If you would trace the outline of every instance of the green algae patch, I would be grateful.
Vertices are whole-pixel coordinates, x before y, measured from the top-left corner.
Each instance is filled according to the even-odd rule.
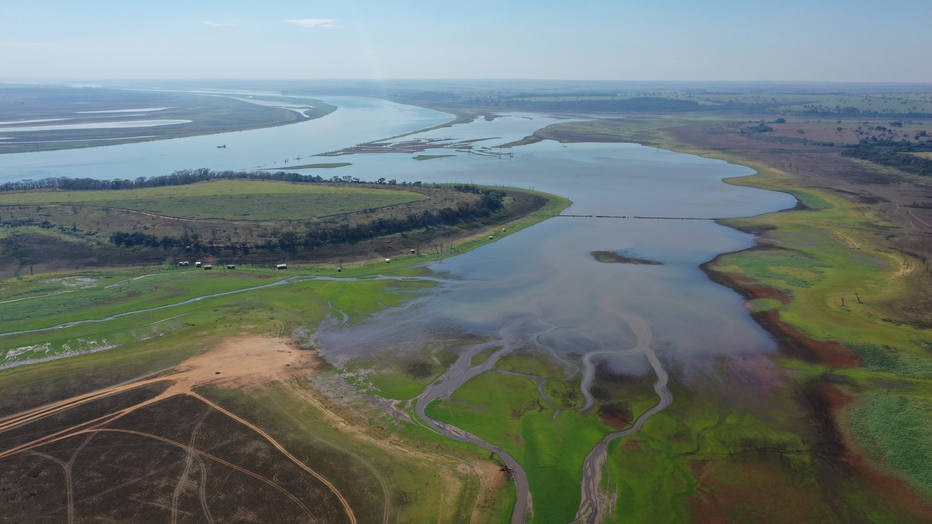
[[[642,258],[625,255],[624,254],[612,251],[594,251],[590,253],[595,260],[601,263],[615,263],[628,264],[651,265],[662,265],[662,263],[658,261]]]

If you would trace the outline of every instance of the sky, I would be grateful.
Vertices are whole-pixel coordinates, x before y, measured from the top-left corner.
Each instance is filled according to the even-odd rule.
[[[188,79],[456,78],[674,81],[932,82],[932,2],[928,0],[845,1],[827,0],[656,0],[652,1],[600,0],[317,1],[173,0],[0,0],[0,82],[55,80]]]

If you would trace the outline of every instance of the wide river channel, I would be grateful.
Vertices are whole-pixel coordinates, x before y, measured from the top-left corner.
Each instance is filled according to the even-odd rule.
[[[718,161],[630,144],[560,144],[549,141],[509,149],[501,156],[476,154],[474,150],[517,140],[557,120],[543,115],[515,114],[420,133],[399,140],[425,139],[474,140],[472,153],[455,147],[424,152],[453,156],[417,161],[412,153],[356,154],[331,158],[312,155],[430,127],[450,120],[450,115],[374,99],[322,97],[340,109],[320,119],[276,128],[116,146],[37,153],[0,155],[0,182],[51,177],[133,178],[168,174],[177,169],[250,169],[322,162],[352,162],[348,167],[312,171],[325,177],[350,175],[365,180],[384,178],[402,181],[458,182],[531,188],[564,196],[574,203],[559,216],[473,251],[432,264],[429,268],[442,277],[432,291],[351,328],[330,324],[322,326],[316,339],[323,355],[338,365],[354,358],[369,359],[381,352],[436,347],[468,334],[494,348],[541,348],[564,362],[568,374],[590,375],[593,361],[605,362],[620,373],[665,375],[659,368],[686,370],[693,363],[712,362],[718,356],[773,351],[775,342],[750,318],[739,295],[708,280],[698,266],[718,254],[751,247],[754,237],[714,223],[713,218],[748,216],[792,207],[796,201],[789,195],[729,185],[722,178],[752,174],[750,169]],[[596,262],[592,251],[610,251],[658,261],[663,265],[639,265]],[[470,377],[469,370],[445,379],[453,385]],[[450,393],[437,390],[437,399]]]

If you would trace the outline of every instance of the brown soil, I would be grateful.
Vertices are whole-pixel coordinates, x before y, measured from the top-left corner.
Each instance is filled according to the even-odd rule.
[[[169,377],[175,383],[166,391],[165,396],[188,393],[196,387],[210,384],[228,387],[239,387],[277,380],[285,380],[299,373],[307,376],[317,365],[312,351],[298,349],[292,341],[285,339],[264,337],[256,335],[243,335],[226,339],[210,350],[182,362]]]
[[[461,473],[477,475],[480,480],[480,491],[476,505],[470,520],[471,524],[481,524],[488,515],[483,509],[494,505],[502,498],[502,491],[511,483],[508,473],[502,470],[500,465],[490,461],[481,461],[472,465],[472,467],[462,464],[459,469]]]
[[[699,494],[689,500],[691,519],[698,523],[763,522],[823,522],[827,516],[819,504],[819,491],[799,489],[793,478],[786,474],[786,468],[774,458],[769,460],[737,460],[695,461],[692,465],[692,472],[699,484]]]
[[[763,298],[767,298],[779,300],[782,304],[788,304],[792,298],[792,294],[788,291],[775,288],[754,283],[749,278],[739,275],[732,275],[711,270],[708,266],[714,262],[714,260],[704,264],[700,267],[711,280],[732,289],[740,294],[748,300]]]
[[[804,359],[808,361],[841,368],[850,368],[859,366],[860,362],[856,354],[835,341],[822,342],[807,337],[791,326],[781,321],[777,310],[770,310],[752,314],[753,318],[769,332],[775,336],[780,344],[781,349],[795,357]]]

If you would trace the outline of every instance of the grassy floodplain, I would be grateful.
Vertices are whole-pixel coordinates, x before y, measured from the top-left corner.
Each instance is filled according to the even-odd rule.
[[[704,266],[712,278],[745,294],[754,317],[777,337],[783,351],[773,362],[771,379],[781,387],[770,394],[770,409],[712,410],[699,400],[708,394],[694,384],[676,397],[676,402],[634,438],[615,444],[610,468],[616,480],[639,475],[637,484],[618,481],[617,496],[633,505],[638,519],[677,520],[697,512],[741,520],[854,520],[925,519],[929,514],[932,425],[928,416],[932,401],[932,362],[930,351],[928,244],[922,245],[923,223],[900,211],[916,204],[911,187],[928,189],[928,180],[872,164],[847,162],[824,144],[805,144],[801,138],[790,151],[779,137],[742,135],[741,125],[725,114],[684,117],[651,117],[556,124],[535,133],[523,142],[547,139],[585,142],[591,132],[597,141],[633,141],[726,160],[755,168],[759,174],[727,182],[792,193],[801,202],[797,209],[745,219],[721,220],[722,224],[759,234],[758,247],[720,256]],[[660,492],[663,500],[680,500],[664,510],[651,503]],[[851,164],[849,178],[832,174],[839,164]],[[773,504],[759,498],[763,491],[769,500],[795,500],[794,504]],[[734,461],[741,453],[757,454],[757,461]],[[796,486],[812,486],[809,496],[801,498]],[[839,476],[838,463],[851,470],[847,479]],[[832,453],[816,452],[817,447],[831,443]],[[642,477],[644,471],[659,472],[650,479]],[[856,125],[845,120],[838,128]],[[778,410],[801,415],[778,415]]]
[[[7,511],[30,518],[65,514],[59,497],[37,504],[23,496],[24,490],[67,491],[80,498],[86,483],[60,482],[60,467],[38,463],[9,446],[39,446],[42,450],[80,458],[73,478],[98,475],[121,483],[111,496],[154,501],[168,496],[169,504],[136,506],[114,503],[108,494],[88,496],[67,508],[79,515],[100,515],[104,508],[117,520],[165,520],[172,513],[196,507],[197,495],[180,488],[163,490],[176,479],[185,455],[168,453],[163,444],[187,442],[198,458],[189,469],[217,518],[222,507],[239,507],[237,493],[266,494],[248,509],[258,512],[246,520],[272,515],[285,520],[301,518],[301,508],[314,507],[315,515],[338,521],[349,506],[356,521],[502,521],[510,514],[514,491],[499,466],[472,448],[451,443],[402,418],[397,418],[340,378],[347,370],[328,368],[313,360],[311,327],[331,315],[352,323],[406,300],[432,282],[371,279],[378,274],[417,276],[416,264],[487,243],[486,232],[458,238],[446,252],[409,254],[394,259],[392,265],[350,263],[342,267],[293,264],[284,272],[264,264],[209,271],[176,265],[23,275],[0,283],[0,384],[0,428],[6,444],[0,454]],[[156,398],[200,356],[247,340],[242,359],[249,359],[258,335],[263,340],[292,340],[289,353],[301,354],[307,362],[277,378],[248,379],[216,361],[218,384],[198,383],[186,394]],[[359,188],[315,188],[304,192],[284,183],[297,200],[343,196],[337,211],[370,204],[382,194],[389,204],[424,198],[419,193]],[[187,197],[207,199],[196,207],[207,215],[243,208],[220,203],[207,212],[219,186],[236,198],[275,198],[279,182],[220,181],[201,185]],[[53,416],[8,426],[9,417],[48,403],[102,390],[113,392]],[[569,203],[552,197],[544,207],[504,225],[510,234],[555,214]],[[158,191],[134,190],[129,207],[172,213]],[[87,192],[82,205],[112,205],[103,192]],[[297,471],[291,456],[331,484],[332,489]],[[48,431],[66,436],[47,447],[35,437]],[[54,205],[55,192],[31,194],[46,206]],[[81,438],[92,438],[107,447],[83,449]],[[43,473],[39,480],[20,482],[38,467]],[[293,455],[285,456],[268,443],[281,443]],[[279,502],[284,489],[303,495]],[[124,449],[102,456],[99,449]]]
[[[726,222],[740,228],[774,227],[762,235],[763,242],[782,248],[777,250],[761,249],[719,257],[709,268],[728,275],[740,284],[775,289],[791,299],[759,306],[755,314],[765,322],[783,322],[815,342],[805,359],[825,366],[823,373],[844,378],[838,388],[850,396],[844,416],[850,441],[925,494],[932,494],[932,482],[927,465],[932,454],[927,442],[932,430],[928,417],[919,416],[932,408],[932,361],[929,357],[931,334],[930,327],[897,320],[898,301],[908,300],[926,267],[923,261],[885,249],[881,237],[892,226],[865,207],[826,193],[800,194],[800,199],[811,206],[809,210]],[[768,185],[780,180],[774,175],[757,183]]]

